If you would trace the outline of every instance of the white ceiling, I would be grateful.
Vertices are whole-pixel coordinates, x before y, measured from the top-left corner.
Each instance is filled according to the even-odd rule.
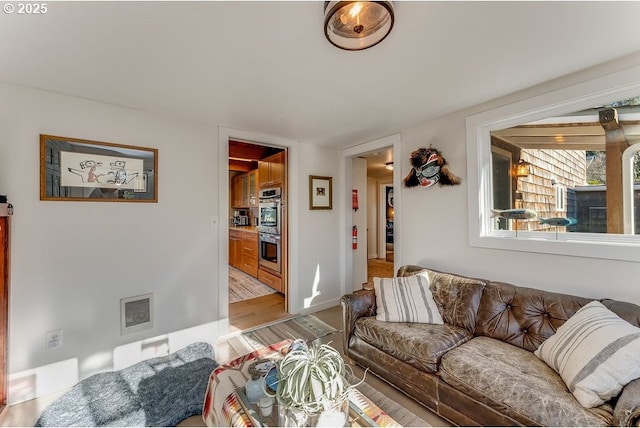
[[[492,99],[638,50],[640,46],[640,2],[427,2],[409,1],[396,3],[396,23],[389,37],[371,49],[357,52],[341,51],[327,42],[322,31],[323,1],[282,2],[60,2],[50,1],[44,16],[0,13],[0,80],[152,112],[214,127],[218,125],[318,144],[347,146],[398,132],[408,126]]]

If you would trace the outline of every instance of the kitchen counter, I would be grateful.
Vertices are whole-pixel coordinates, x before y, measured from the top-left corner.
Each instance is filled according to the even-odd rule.
[[[257,226],[229,226],[229,229],[232,230],[245,231],[247,232],[258,233],[259,231]]]

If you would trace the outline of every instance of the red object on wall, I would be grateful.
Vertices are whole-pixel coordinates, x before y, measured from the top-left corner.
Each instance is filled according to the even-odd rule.
[[[355,224],[352,228],[352,249],[355,250],[357,249],[357,240],[358,232],[357,227]]]
[[[352,192],[352,209],[356,211],[359,209],[358,202],[358,193],[357,189],[353,189]]]

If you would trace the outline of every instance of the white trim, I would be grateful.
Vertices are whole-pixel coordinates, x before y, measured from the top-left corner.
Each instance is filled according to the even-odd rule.
[[[376,246],[378,249],[379,258],[386,259],[386,217],[385,213],[386,207],[386,187],[393,187],[393,182],[381,181],[378,185],[378,242]],[[394,188],[394,214],[395,212],[395,194],[396,190]],[[394,218],[394,228],[395,226],[395,216]],[[395,240],[394,242],[394,249],[395,247]]]
[[[539,232],[532,234],[519,232],[517,236],[511,231],[491,231],[490,218],[491,187],[484,183],[491,183],[490,132],[496,130],[588,108],[609,102],[640,95],[639,66],[598,78],[582,82],[547,93],[467,117],[466,122],[468,171],[468,203],[469,245],[475,247],[534,252],[631,261],[640,261],[640,236],[575,233],[563,234],[558,240],[553,233],[548,235]]]
[[[567,212],[566,201],[566,186],[559,184],[555,184],[554,189],[554,199],[555,211],[562,212]]]
[[[640,151],[640,142],[629,147],[623,152],[622,159],[622,170],[623,176],[622,180],[623,190],[623,210],[624,233],[627,234],[635,234],[634,197],[634,157],[637,152]]]
[[[300,187],[297,179],[299,166],[299,149],[297,141],[224,127],[218,127],[219,162],[218,185],[219,190],[218,209],[219,224],[218,243],[218,280],[219,335],[223,336],[229,333],[229,319],[228,306],[229,302],[228,289],[228,255],[229,176],[228,171],[229,139],[234,139],[253,142],[264,145],[284,147],[288,148],[288,187],[287,192],[288,199],[287,208],[289,237],[299,236],[299,211]],[[296,314],[300,311],[298,283],[299,271],[299,240],[290,238],[288,244],[289,251],[288,258],[288,285],[287,296],[289,313]]]
[[[401,177],[400,164],[396,161],[401,159],[401,134],[399,133],[343,149],[341,159],[341,177],[344,185],[339,189],[340,199],[343,203],[340,225],[344,238],[340,247],[340,256],[344,262],[341,273],[342,277],[342,294],[350,293],[353,282],[353,274],[351,244],[351,227],[352,221],[351,198],[351,162],[346,162],[349,158],[387,147],[393,147],[393,158],[396,166],[393,172],[394,198],[394,271],[398,270],[402,260],[401,253],[401,246],[399,240],[402,221],[400,217],[402,212],[401,207],[402,196],[401,187]]]

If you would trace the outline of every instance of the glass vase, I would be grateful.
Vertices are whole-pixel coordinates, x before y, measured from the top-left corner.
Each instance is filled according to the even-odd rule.
[[[348,426],[349,400],[345,399],[331,406],[330,408],[320,412],[308,412],[300,408],[288,406],[278,400],[278,422],[280,427],[344,427]]]

